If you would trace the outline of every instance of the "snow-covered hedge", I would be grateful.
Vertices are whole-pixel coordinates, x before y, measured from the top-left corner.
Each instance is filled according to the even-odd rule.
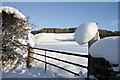
[[[2,17],[1,28],[1,33],[2,31],[1,36],[1,40],[3,43],[2,42],[2,47],[5,48],[7,44],[8,47],[8,43],[11,47],[10,43],[11,44],[12,41],[14,44],[14,40],[12,39],[17,39],[23,37],[24,35],[24,31],[26,31],[25,27],[27,27],[28,22],[26,21],[26,17],[16,9],[12,7],[5,6],[1,6],[3,7],[0,7],[0,13]]]
[[[16,9],[12,7],[5,6],[1,6],[0,9],[0,15],[2,16],[2,20],[1,20],[2,22],[0,24],[1,29],[0,30],[0,41],[1,41],[0,45],[3,45],[1,46],[2,52],[2,53],[0,53],[1,54],[2,54],[2,60],[3,58],[2,62],[4,65],[2,66],[2,70],[6,72],[7,72],[11,69],[17,67],[17,65],[22,64],[25,62],[27,62],[23,59],[26,55],[24,57],[25,52],[27,55],[27,47],[17,46],[15,45],[22,45],[20,44],[27,45],[28,41],[28,34],[25,34],[25,32],[29,29],[27,28],[28,22],[25,16],[20,12]],[[11,68],[7,68],[8,65]],[[10,64],[13,63],[15,64]]]
[[[114,37],[107,37],[95,42],[92,46],[91,46],[89,51],[92,56],[95,57],[100,57],[104,58],[112,64],[118,64],[118,40],[120,40],[120,37],[116,36]]]
[[[92,69],[94,69],[94,73],[91,74],[93,74],[98,78],[113,79],[117,79],[120,77],[116,76],[120,73],[119,67],[120,69],[119,59],[120,55],[119,57],[119,49],[118,51],[119,47],[118,47],[119,45],[118,44],[120,40],[120,36],[113,36],[111,37],[107,37],[95,42],[96,43],[93,43],[89,50],[89,52],[92,57],[91,56]]]

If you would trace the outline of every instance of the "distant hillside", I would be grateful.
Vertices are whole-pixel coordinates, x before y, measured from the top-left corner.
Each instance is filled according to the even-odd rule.
[[[77,28],[70,28],[66,29],[68,28],[63,29],[57,28],[43,28],[43,29],[35,31],[32,31],[33,34],[44,33],[74,33],[76,29]],[[99,29],[100,36],[101,38],[109,36],[120,36],[120,32],[119,31],[111,32],[113,31],[103,30]]]
[[[74,33],[76,29],[77,28],[70,28],[68,29],[64,28],[66,29],[54,28],[43,28],[43,29],[35,31],[32,31],[33,34],[44,33]]]
[[[116,31],[114,32],[106,30],[103,30],[99,29],[99,33],[101,38],[102,38],[110,36],[120,36],[120,31]]]

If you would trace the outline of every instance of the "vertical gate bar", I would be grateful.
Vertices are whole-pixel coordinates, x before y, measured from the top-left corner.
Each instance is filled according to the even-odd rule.
[[[46,50],[45,52],[45,73],[47,69],[46,57]]]

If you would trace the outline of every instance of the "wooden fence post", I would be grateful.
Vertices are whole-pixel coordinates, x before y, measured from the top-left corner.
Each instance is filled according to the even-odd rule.
[[[100,40],[99,33],[99,31],[98,31],[95,36],[95,37],[92,38],[88,43],[88,55],[89,53],[88,62],[88,72],[87,76],[88,80],[89,80],[89,77],[92,71],[92,67],[91,56],[89,52],[90,46],[95,42],[98,40]]]
[[[46,50],[45,52],[45,73],[47,69],[46,57]]]
[[[33,60],[34,59],[30,57],[33,57],[33,53],[30,52],[33,52],[33,49],[29,47],[28,50],[28,56],[27,63],[27,67],[30,68],[30,62],[31,64]]]

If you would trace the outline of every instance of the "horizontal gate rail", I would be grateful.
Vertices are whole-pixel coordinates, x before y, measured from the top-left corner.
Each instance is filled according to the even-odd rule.
[[[88,69],[88,67],[78,64],[67,61],[56,58],[44,55],[32,52],[31,53],[42,56],[53,59],[59,61],[63,62],[77,66]]]
[[[44,49],[38,48],[34,48],[30,47],[30,48],[40,50],[46,51],[59,53],[62,54],[70,55],[82,57],[88,58],[90,56],[88,55],[82,55],[74,53],[65,52],[52,50]]]
[[[37,60],[42,62],[56,67],[66,71],[71,73],[77,76],[79,76],[79,74],[71,71],[62,67],[56,65],[48,62],[46,62],[42,60],[29,56],[27,57],[29,57]]]
[[[48,56],[46,55],[46,51],[59,53],[60,54],[70,55],[79,57],[83,57],[89,59],[90,56],[88,55],[83,55],[74,53],[66,52],[58,51],[46,49],[40,48],[29,47],[26,45],[15,45],[18,46],[25,46],[32,49],[40,50],[45,51],[45,55],[33,52],[29,52],[37,55],[43,56],[46,58],[44,59],[49,58],[59,61],[66,63],[71,64],[75,66],[80,66],[78,67],[86,68],[89,72],[89,65],[87,66],[82,65],[68,61],[60,59],[54,57]],[[79,76],[79,74],[72,71],[68,69],[66,69],[62,67],[56,65],[48,62],[47,63],[45,59],[45,61],[29,56],[27,57],[29,57],[42,62],[46,64],[48,64],[61,69],[73,74],[77,76]],[[89,61],[88,60],[88,62],[89,62]],[[46,66],[46,65],[45,64],[45,66]],[[89,74],[88,73],[88,75],[89,75]],[[87,76],[87,78],[88,78],[88,77]]]

